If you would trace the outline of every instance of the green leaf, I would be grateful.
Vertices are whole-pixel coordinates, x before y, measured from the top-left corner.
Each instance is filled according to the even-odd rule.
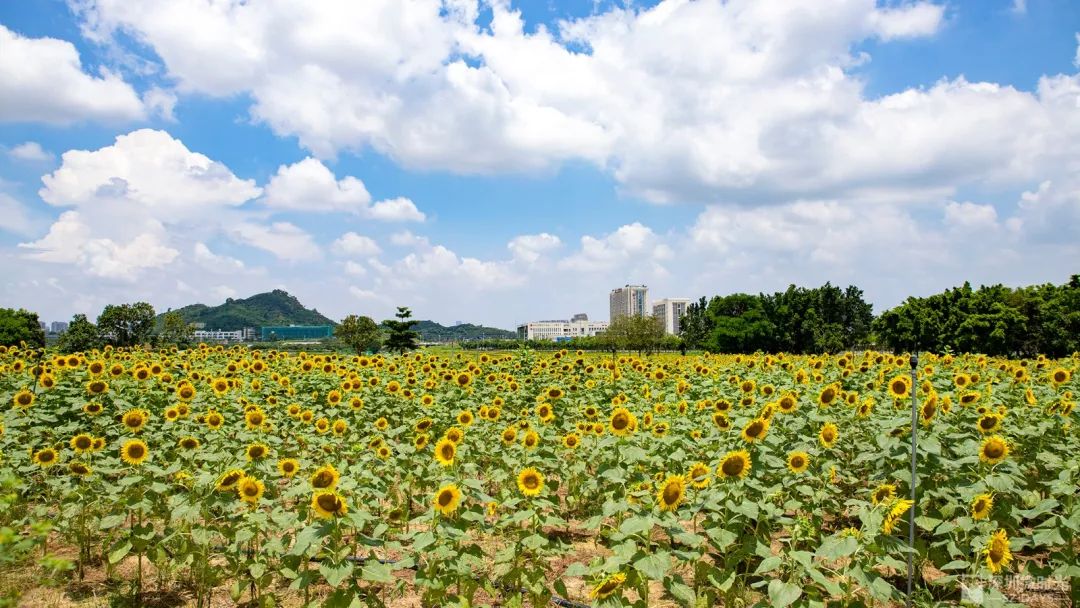
[[[671,568],[672,564],[670,556],[667,552],[659,551],[639,559],[633,563],[634,568],[649,579],[657,580],[661,580]]]
[[[828,560],[834,560],[851,555],[857,551],[859,547],[857,540],[850,536],[835,536],[826,539],[818,549],[816,553],[817,556]]]
[[[692,606],[695,601],[695,594],[692,588],[682,582],[681,577],[676,576],[665,580],[665,589],[683,605]]]
[[[589,571],[588,567],[584,564],[580,562],[574,562],[569,564],[563,574],[564,577],[581,577],[587,575]]]
[[[391,565],[372,560],[364,564],[361,573],[361,578],[366,581],[385,584],[394,582]]]
[[[637,516],[626,519],[620,526],[619,531],[625,535],[631,535],[638,534],[652,529],[653,523],[653,519],[648,516]]]
[[[351,562],[346,561],[336,565],[326,562],[320,565],[319,570],[328,584],[333,587],[337,587],[346,579],[353,574],[353,566]]]
[[[132,543],[129,541],[125,541],[113,549],[108,555],[109,563],[114,564],[118,563],[128,555],[132,548]]]
[[[783,608],[791,604],[799,598],[802,594],[802,589],[797,585],[774,579],[768,584],[768,593],[770,600],[770,605],[776,608]]]
[[[927,516],[920,516],[915,518],[915,522],[917,526],[929,532],[933,532],[936,527],[942,523],[942,520]]]
[[[951,570],[962,570],[967,569],[970,565],[969,561],[961,560],[954,560],[940,567],[944,571]]]
[[[111,515],[103,517],[100,521],[99,528],[102,530],[110,529],[122,524],[127,519],[126,515],[118,515]]]
[[[755,571],[755,574],[761,574],[773,571],[781,565],[782,561],[779,556],[771,556],[764,559]]]

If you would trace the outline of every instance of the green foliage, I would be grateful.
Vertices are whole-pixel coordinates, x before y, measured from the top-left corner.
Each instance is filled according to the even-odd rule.
[[[155,315],[153,307],[144,301],[133,304],[113,305],[107,305],[97,320],[98,330],[105,341],[114,346],[123,347],[132,346],[149,342],[155,325]]]
[[[194,330],[193,326],[183,318],[182,314],[177,311],[170,311],[159,317],[161,320],[158,331],[157,340],[159,345],[172,345],[183,348],[191,346],[193,342]]]
[[[1067,284],[1059,286],[1049,284],[1012,289],[1001,285],[985,286],[973,289],[969,283],[925,298],[908,298],[903,304],[883,313],[874,323],[874,330],[882,344],[896,350],[915,350],[937,352],[977,352],[993,355],[1012,355],[1031,356],[1042,353],[1057,358],[1080,350],[1080,275],[1073,275]]]
[[[515,332],[491,327],[480,326],[468,323],[451,326],[445,326],[429,320],[421,320],[414,326],[414,330],[419,333],[422,341],[427,342],[449,342],[466,341],[482,339],[513,339],[517,336]]]
[[[201,304],[193,304],[176,310],[187,323],[203,323],[207,329],[234,331],[249,327],[303,325],[335,325],[335,322],[313,309],[306,309],[296,297],[282,290],[274,290],[269,292],[258,294],[245,299],[227,299],[224,304],[212,307]]]
[[[842,289],[827,283],[822,287],[810,289],[791,286],[785,291],[772,294],[715,296],[707,302],[704,298],[690,305],[681,320],[681,335],[689,348],[705,348],[714,352],[777,352],[806,353],[834,352],[866,345],[873,319],[872,306],[863,299],[862,291],[853,286]]]
[[[17,346],[24,341],[27,346],[40,348],[45,346],[45,336],[40,324],[37,314],[23,309],[17,309],[0,308],[0,345],[9,346]]]
[[[629,350],[641,352],[652,352],[659,349],[664,338],[664,329],[661,319],[649,316],[621,316],[612,321],[605,332],[599,337],[601,342],[607,345],[608,349],[615,350]]]
[[[374,320],[366,316],[348,315],[335,329],[335,336],[354,350],[358,352],[372,351],[377,352],[381,346],[382,338],[379,327]]]
[[[416,349],[418,345],[419,334],[411,328],[419,322],[410,318],[412,313],[408,307],[397,307],[396,320],[384,320],[381,325],[388,330],[389,334],[384,345],[391,351],[403,352]]]
[[[77,314],[72,319],[67,330],[61,334],[57,346],[58,350],[63,353],[86,352],[100,347],[103,341],[98,327],[91,323],[84,314]]]

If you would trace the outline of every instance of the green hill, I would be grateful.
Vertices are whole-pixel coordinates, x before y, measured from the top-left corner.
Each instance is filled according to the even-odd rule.
[[[202,323],[206,329],[232,331],[250,327],[256,328],[273,325],[336,325],[336,323],[315,310],[305,308],[295,297],[282,290],[275,290],[270,292],[258,294],[245,299],[227,299],[224,304],[212,307],[202,304],[193,304],[176,310],[190,323]]]
[[[414,331],[420,332],[422,342],[442,342],[463,341],[483,339],[504,339],[517,337],[515,332],[501,329],[468,324],[462,324],[448,327],[432,321],[423,320],[413,327]]]

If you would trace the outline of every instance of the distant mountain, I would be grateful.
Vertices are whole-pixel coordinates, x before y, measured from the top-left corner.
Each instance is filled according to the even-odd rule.
[[[193,304],[176,310],[190,323],[203,323],[206,330],[219,330],[232,331],[250,327],[258,328],[264,326],[289,325],[335,325],[337,324],[314,309],[307,309],[295,297],[282,290],[275,290],[270,292],[257,294],[245,299],[227,299],[224,304],[212,307],[202,304]]]
[[[501,329],[468,324],[462,324],[448,327],[429,320],[422,320],[413,327],[414,331],[420,332],[422,342],[442,342],[463,341],[483,339],[504,339],[517,337],[515,332]]]

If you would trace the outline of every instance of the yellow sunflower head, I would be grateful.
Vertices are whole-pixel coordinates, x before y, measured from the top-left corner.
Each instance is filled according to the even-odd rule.
[[[433,501],[435,510],[444,516],[451,516],[460,504],[462,494],[459,488],[454,484],[449,484],[440,488],[436,493]]]
[[[809,455],[803,451],[795,451],[788,454],[787,465],[791,473],[800,474],[806,471],[809,465]]]
[[[540,494],[544,487],[544,477],[537,469],[529,467],[523,470],[517,475],[517,485],[520,492],[526,496],[536,496]]]
[[[149,450],[146,443],[137,439],[133,439],[125,442],[121,447],[120,454],[123,461],[132,465],[141,465],[149,456]]]
[[[657,492],[656,499],[657,504],[661,511],[673,511],[685,500],[686,479],[681,475],[672,475],[667,477]]]
[[[723,457],[717,471],[719,476],[726,479],[741,478],[745,478],[749,472],[752,466],[752,462],[749,452],[745,450],[730,451]]]

